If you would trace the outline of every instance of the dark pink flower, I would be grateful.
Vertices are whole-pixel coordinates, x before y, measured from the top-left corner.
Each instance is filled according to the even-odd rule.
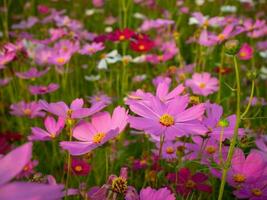
[[[253,56],[253,49],[249,44],[245,43],[241,46],[241,47],[238,53],[238,56],[240,60],[250,60]]]
[[[38,104],[40,103],[35,102],[31,102],[27,103],[23,101],[20,102],[15,104],[12,104],[10,107],[11,111],[9,112],[13,115],[20,116],[25,116],[31,118],[39,117],[43,117],[45,114],[46,113],[42,112],[42,107]]]
[[[87,176],[91,170],[91,167],[88,162],[82,159],[74,158],[73,158],[71,162],[71,167],[73,174],[80,176]]]

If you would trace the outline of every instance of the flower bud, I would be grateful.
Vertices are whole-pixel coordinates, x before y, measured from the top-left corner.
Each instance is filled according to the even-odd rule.
[[[233,55],[232,56],[237,54],[239,52],[240,46],[239,41],[237,40],[230,40],[226,42],[224,48],[225,46],[225,53],[229,55]]]
[[[246,74],[247,78],[250,80],[255,80],[256,79],[258,74],[257,73],[256,71],[248,71]]]

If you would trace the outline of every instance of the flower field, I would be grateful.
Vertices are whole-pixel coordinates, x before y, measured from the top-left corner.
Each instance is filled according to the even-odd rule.
[[[267,2],[262,0],[60,0],[0,0],[0,200],[196,200],[229,200],[234,199],[267,200],[267,44]]]

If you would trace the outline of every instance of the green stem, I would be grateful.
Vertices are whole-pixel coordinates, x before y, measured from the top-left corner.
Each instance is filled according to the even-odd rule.
[[[225,165],[223,169],[220,188],[219,193],[218,200],[222,200],[223,198],[223,194],[226,181],[227,173],[229,168],[231,164],[232,156],[233,158],[234,151],[238,136],[238,132],[240,117],[240,92],[241,94],[240,85],[239,68],[238,69],[237,59],[235,55],[234,58],[234,62],[235,72],[237,85],[236,96],[237,94],[236,109],[236,121],[233,138],[232,138]]]
[[[246,115],[249,110],[250,109],[253,98],[255,86],[255,81],[254,80],[252,81],[251,92],[248,104],[244,112],[241,116],[241,119],[243,119],[245,115]]]
[[[67,166],[67,171],[66,186],[66,190],[65,199],[68,199],[68,195],[67,194],[69,185],[69,181],[71,168],[71,156],[69,152],[68,151]],[[72,141],[72,128],[70,124],[69,127],[69,141]]]

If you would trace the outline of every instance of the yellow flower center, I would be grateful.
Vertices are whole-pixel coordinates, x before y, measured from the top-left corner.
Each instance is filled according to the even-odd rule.
[[[162,61],[163,59],[163,55],[160,55],[156,57],[159,59],[157,60]]]
[[[160,123],[163,125],[168,127],[169,126],[173,125],[174,124],[174,120],[173,116],[172,116],[168,114],[163,114],[160,118]]]
[[[225,35],[223,34],[219,34],[218,37],[219,40],[222,41],[225,39]]]
[[[98,133],[94,135],[92,141],[93,139],[93,142],[97,144],[101,143],[104,138],[106,135],[106,134],[101,132],[99,133]]]
[[[113,191],[120,194],[124,194],[127,190],[128,186],[127,185],[127,180],[125,178],[121,177],[117,177],[113,179],[111,187],[112,191]]]
[[[207,146],[206,148],[206,152],[210,154],[212,154],[216,152],[216,148],[213,146]]]
[[[90,47],[86,50],[89,52],[94,52],[94,48]]]
[[[27,164],[25,167],[24,165],[23,171],[25,171],[25,172],[29,170],[29,166]]]
[[[119,40],[124,40],[125,38],[125,36],[124,35],[120,35],[119,38]]]
[[[143,45],[139,45],[139,50],[144,50],[145,48],[145,46]]]
[[[78,172],[82,171],[82,166],[78,165],[74,167],[74,169],[77,173]]]
[[[233,177],[234,181],[240,183],[244,182],[246,179],[244,175],[240,174],[235,174]]]
[[[200,83],[199,86],[202,90],[203,89],[206,87],[206,84],[204,83]]]
[[[29,116],[31,114],[31,110],[27,108],[28,109],[24,109],[23,112],[25,115]]]
[[[247,55],[247,53],[243,51],[241,51],[239,55],[241,56],[239,57],[246,57]]]
[[[65,59],[61,57],[59,58],[57,58],[56,61],[58,64],[63,64],[65,61]]]
[[[197,185],[196,184],[194,181],[190,180],[188,180],[185,185],[187,189],[188,188],[193,188]]]
[[[256,188],[255,188],[251,190],[251,193],[255,196],[261,196],[262,195],[262,191],[260,189]]]
[[[175,151],[173,147],[167,147],[166,149],[166,153],[169,154],[173,154]]]
[[[51,133],[50,136],[53,140],[56,136],[56,134],[55,133]]]

